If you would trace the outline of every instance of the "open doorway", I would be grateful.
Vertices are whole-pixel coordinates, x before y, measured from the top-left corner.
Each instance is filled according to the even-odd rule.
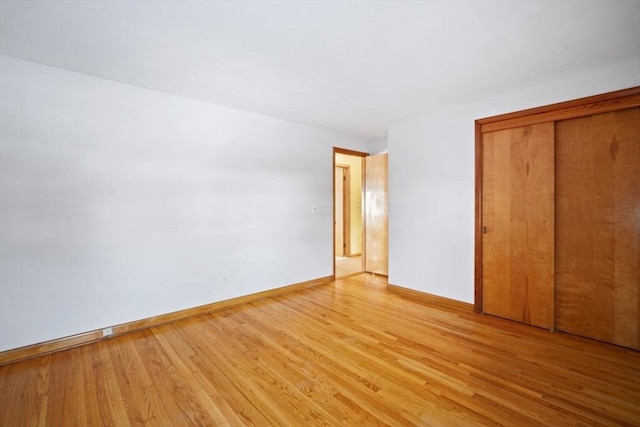
[[[384,153],[373,155],[361,152],[338,148],[334,148],[333,154],[334,198],[334,277],[341,278],[365,272],[386,276],[388,274],[388,155]]]
[[[335,244],[334,253],[334,273],[337,278],[344,277],[364,272],[363,254],[364,236],[363,186],[364,180],[364,158],[368,154],[344,149],[334,148],[334,240]]]

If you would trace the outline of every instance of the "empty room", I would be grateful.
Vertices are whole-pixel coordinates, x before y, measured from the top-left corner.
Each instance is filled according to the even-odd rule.
[[[0,0],[0,426],[640,426],[640,0],[213,1],[193,0]]]

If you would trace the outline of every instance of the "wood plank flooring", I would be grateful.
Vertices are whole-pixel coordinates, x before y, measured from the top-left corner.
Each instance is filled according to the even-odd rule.
[[[211,426],[293,426],[336,425],[445,426],[499,425],[511,426],[640,425],[640,352],[473,313],[422,304],[388,292],[385,278],[360,275],[280,297],[270,298],[68,350],[0,367],[0,426]]]

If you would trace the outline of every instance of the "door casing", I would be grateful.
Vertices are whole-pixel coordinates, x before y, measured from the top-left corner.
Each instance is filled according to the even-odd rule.
[[[340,154],[362,158],[363,159],[369,155],[368,153],[337,147],[333,147],[333,157],[332,161],[334,173],[333,174],[333,202],[334,206],[333,211],[333,248],[334,246],[332,264],[333,262],[333,276],[336,277],[336,267],[335,263],[336,257],[336,228],[335,226],[336,222],[336,205],[335,207],[336,199],[336,176],[335,171],[337,166],[346,166],[336,162],[336,154]],[[364,205],[364,194],[360,195],[363,205],[363,209],[361,209],[363,217],[362,220],[362,256],[364,261],[365,251],[365,246],[364,233],[366,226],[364,219],[364,210],[367,208]],[[360,178],[364,184],[364,168],[363,166]],[[364,185],[362,187],[362,193],[364,193]],[[361,270],[364,271],[364,262]],[[350,244],[350,237],[347,238]]]

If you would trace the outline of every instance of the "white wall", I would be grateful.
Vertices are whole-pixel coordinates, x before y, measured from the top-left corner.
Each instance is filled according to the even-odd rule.
[[[367,152],[372,155],[379,154],[388,153],[388,139],[385,135],[385,137],[372,139],[367,140]]]
[[[0,351],[322,277],[332,275],[332,146],[364,150],[364,141],[307,126],[242,112],[2,56],[0,60]],[[312,215],[313,204],[319,211]]]
[[[524,88],[518,91],[500,93],[489,99],[474,99],[454,105],[444,105],[389,125],[389,283],[449,298],[472,303],[474,292],[474,179],[475,157],[474,120],[482,118],[640,85],[640,51],[637,56],[624,63],[605,65],[597,69],[579,70],[542,82],[536,87]]]

